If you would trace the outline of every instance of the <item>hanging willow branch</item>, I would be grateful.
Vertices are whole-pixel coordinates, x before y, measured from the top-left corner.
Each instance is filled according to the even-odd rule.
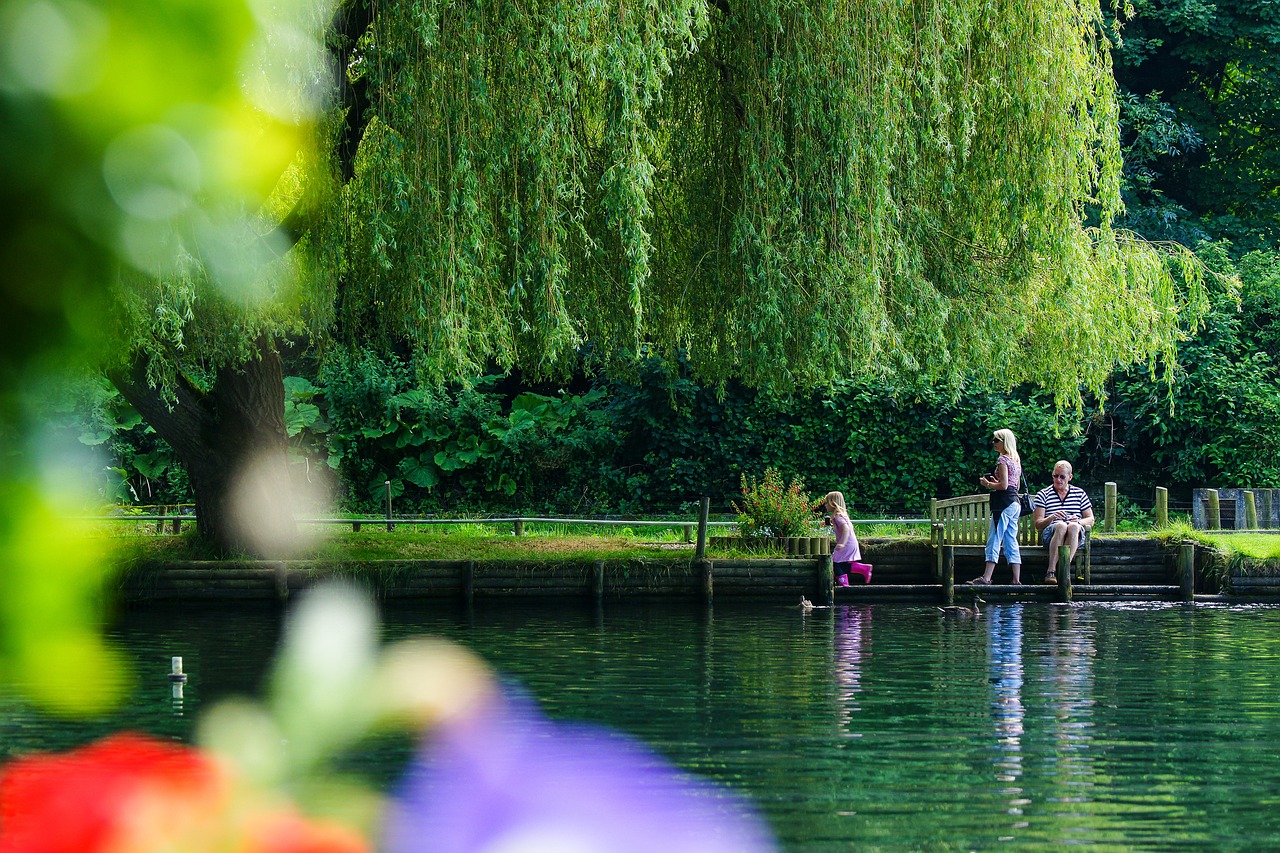
[[[784,389],[824,384],[860,371],[899,370],[954,384],[984,373],[1004,384],[1039,382],[1069,407],[1120,363],[1172,364],[1179,335],[1197,321],[1204,291],[1194,274],[1175,287],[1168,254],[1111,229],[1120,205],[1117,112],[1107,35],[1097,4],[1081,0],[915,0],[751,0],[558,0],[369,0],[372,24],[353,50],[344,85],[368,95],[371,111],[350,179],[337,190],[310,251],[314,266],[337,294],[343,336],[411,344],[428,376],[454,377],[495,365],[547,373],[584,350],[602,367],[621,367],[643,350],[686,354],[698,377]]]

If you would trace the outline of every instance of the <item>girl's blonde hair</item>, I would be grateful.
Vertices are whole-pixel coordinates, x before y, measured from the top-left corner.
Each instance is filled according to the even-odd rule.
[[[1003,445],[1005,454],[1016,462],[1021,462],[1017,449],[1017,442],[1016,437],[1012,431],[1008,429],[999,429],[994,432],[993,438],[1001,441]]]
[[[832,511],[848,517],[848,513],[844,496],[840,491],[832,491],[826,494],[820,503],[827,506]]]

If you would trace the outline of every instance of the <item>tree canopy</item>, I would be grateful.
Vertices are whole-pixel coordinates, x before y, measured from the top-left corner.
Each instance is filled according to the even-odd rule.
[[[301,254],[332,297],[334,327],[344,340],[408,342],[426,376],[469,376],[490,365],[547,374],[580,350],[592,365],[625,369],[639,353],[686,354],[698,378],[786,389],[826,384],[852,374],[899,370],[957,386],[977,374],[1007,385],[1031,381],[1053,390],[1060,406],[1076,405],[1082,385],[1098,392],[1116,364],[1172,362],[1179,335],[1205,308],[1195,273],[1150,246],[1115,228],[1121,168],[1109,33],[1096,4],[1046,0],[1029,4],[836,2],[558,2],[503,3],[369,0],[369,27],[341,45],[344,99],[325,136],[330,180],[302,199],[311,226]],[[364,129],[357,151],[348,148],[353,124]]]

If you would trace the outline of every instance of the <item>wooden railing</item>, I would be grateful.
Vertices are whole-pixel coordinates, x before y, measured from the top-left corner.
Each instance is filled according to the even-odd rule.
[[[930,508],[930,522],[935,530],[941,525],[942,544],[963,545],[984,545],[987,539],[990,517],[989,494],[978,494],[932,500]],[[1019,518],[1018,542],[1021,547],[1036,547],[1041,546],[1032,515],[1025,515]]]

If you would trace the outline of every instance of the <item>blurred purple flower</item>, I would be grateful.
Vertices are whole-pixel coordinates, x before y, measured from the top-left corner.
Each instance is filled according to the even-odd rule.
[[[508,696],[492,703],[482,712],[438,729],[410,770],[388,816],[384,849],[390,853],[657,853],[760,853],[776,850],[766,826],[740,799],[684,774],[638,742],[601,728],[547,720],[528,702]]]

